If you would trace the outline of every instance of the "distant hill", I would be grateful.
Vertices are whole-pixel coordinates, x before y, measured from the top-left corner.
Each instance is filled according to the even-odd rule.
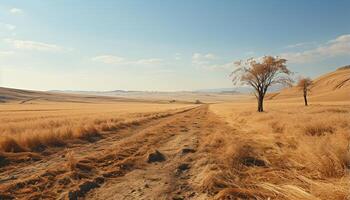
[[[38,91],[27,90],[8,88],[0,87],[0,101],[1,103],[8,102],[16,101],[20,102],[24,101],[22,102],[33,100],[42,98],[49,99],[53,97],[53,93],[42,92]]]
[[[199,100],[202,102],[214,102],[229,101],[238,98],[242,98],[242,96],[232,92],[224,93],[226,92],[218,93],[192,92],[168,92],[146,91],[127,91],[123,90],[105,91],[78,91],[66,90],[62,91],[58,90],[46,91],[37,91],[17,89],[0,87],[0,103],[9,103],[30,104],[44,102],[63,102],[90,103],[113,102],[144,102],[167,103],[171,102],[182,103],[190,103]]]
[[[216,91],[211,90],[209,91],[205,90],[197,91],[177,91],[173,92],[155,91],[130,91],[124,90],[102,91],[54,91],[58,93],[86,95],[104,96],[107,97],[119,97],[129,99],[152,101],[187,102],[194,102],[197,100],[199,100],[206,103],[211,102],[217,102],[228,101],[233,100],[238,98],[242,98],[242,96],[247,96],[246,94],[237,92],[231,89],[229,90],[217,90],[213,89]]]
[[[51,102],[82,102],[87,103],[91,102],[112,101],[130,101],[129,99],[116,97],[108,97],[92,95],[71,94],[65,93],[52,92],[47,92],[27,90],[0,87],[0,103],[9,103],[9,102],[22,104],[29,103],[46,101]]]
[[[339,68],[335,71],[325,74],[313,80],[313,85],[310,92],[309,99],[312,101],[350,101],[350,66],[345,66]],[[270,94],[266,97],[269,99],[277,100],[280,99],[289,99],[302,98],[302,92],[299,87],[295,87],[284,89],[279,92]]]
[[[185,101],[192,102],[196,100],[200,100],[204,102],[214,102],[234,100],[252,92],[251,87],[246,87],[207,89],[192,91],[168,92],[146,91],[128,91],[124,90],[104,91],[58,91],[60,90],[46,92],[16,89],[0,87],[0,103],[14,102],[23,104],[41,101],[60,102],[90,102],[113,101]],[[313,81],[314,82],[309,97],[309,101],[350,101],[350,65],[341,67],[334,71],[321,76]],[[272,86],[266,98],[268,100],[278,100],[299,101],[302,97],[302,91],[298,87],[287,88],[280,90],[282,86]]]

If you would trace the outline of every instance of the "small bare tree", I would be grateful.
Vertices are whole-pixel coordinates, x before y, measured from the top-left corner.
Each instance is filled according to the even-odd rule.
[[[289,85],[293,82],[290,76],[293,73],[286,67],[286,59],[270,56],[265,56],[260,60],[253,58],[248,59],[245,61],[239,61],[235,62],[237,69],[231,73],[232,80],[234,85],[248,85],[254,88],[254,93],[258,101],[258,112],[263,112],[263,104],[264,98],[269,87],[274,84],[280,84]]]
[[[308,106],[307,95],[310,90],[313,83],[311,79],[309,78],[303,78],[299,79],[297,86],[302,90],[303,90],[303,94],[304,98],[305,106]]]

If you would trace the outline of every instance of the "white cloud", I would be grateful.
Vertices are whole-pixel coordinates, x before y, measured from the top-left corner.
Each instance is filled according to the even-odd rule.
[[[162,59],[156,58],[150,58],[148,59],[142,59],[134,61],[133,61],[128,62],[132,64],[133,63],[145,65],[157,64],[161,63]]]
[[[234,62],[225,63],[221,63],[221,64],[217,62],[219,57],[211,53],[203,54],[198,53],[194,53],[192,56],[192,64],[202,69],[211,70],[232,70],[234,66],[233,63]]]
[[[16,26],[11,24],[4,23],[0,22],[0,29],[4,29],[10,31],[11,31],[15,30]]]
[[[27,40],[22,40],[8,39],[3,40],[13,47],[17,49],[26,50],[45,51],[61,51],[65,49],[57,45],[53,44],[46,43],[33,41]]]
[[[181,60],[181,54],[180,53],[176,53],[174,59],[177,60]]]
[[[102,56],[97,56],[92,58],[93,61],[101,62],[107,64],[123,64],[125,61],[125,59],[121,57],[110,55],[100,55]]]
[[[0,51],[0,57],[13,55],[15,53],[12,51]]]
[[[294,63],[301,63],[312,62],[318,60],[332,57],[350,55],[350,34],[346,34],[348,35],[342,35],[338,37],[323,44],[321,44],[316,48],[306,50],[299,52],[292,52],[282,53],[280,56],[287,59],[289,62]]]
[[[350,34],[345,34],[347,35],[342,35],[333,40],[329,41],[329,43],[344,42],[349,42],[350,40]]]
[[[101,62],[106,64],[121,65],[157,65],[161,63],[162,61],[162,59],[157,58],[153,58],[143,59],[133,60],[127,59],[123,57],[111,55],[102,55],[94,57],[90,60],[97,62]]]
[[[232,62],[221,64],[214,64],[207,67],[207,69],[212,70],[225,70],[232,71],[234,68],[234,63],[232,60]]]
[[[315,45],[315,43],[313,42],[302,42],[300,43],[292,44],[285,47],[285,48],[290,49],[297,48],[301,48],[310,47],[311,45]]]
[[[217,59],[217,56],[213,55],[215,54],[210,53],[204,54],[198,53],[194,53],[192,56],[192,64],[200,66],[206,65],[210,64],[213,60]]]
[[[10,13],[15,14],[22,14],[23,12],[23,10],[18,8],[11,8],[10,11]]]

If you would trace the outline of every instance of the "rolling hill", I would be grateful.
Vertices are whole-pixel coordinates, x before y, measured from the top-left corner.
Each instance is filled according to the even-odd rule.
[[[103,102],[126,101],[139,101],[137,100],[133,100],[125,98],[119,97],[98,96],[94,95],[73,94],[53,92],[48,92],[28,90],[16,89],[10,88],[0,87],[0,103],[21,103],[19,104],[38,102],[69,102],[84,103]]]
[[[313,85],[309,94],[309,99],[312,101],[350,101],[350,66],[346,66],[336,69],[338,70],[323,75],[313,80]],[[286,100],[287,99],[294,100],[302,98],[302,92],[299,87],[293,87],[284,89],[276,93],[272,93],[267,96],[267,99],[272,100],[278,100],[282,99]]]
[[[174,99],[181,101],[193,101],[197,99],[206,102],[228,101],[240,99],[243,97],[241,96],[247,97],[247,95],[238,95],[232,92],[231,93],[219,92],[207,91],[185,92],[156,92],[134,91],[118,91],[102,92],[70,91],[47,91],[49,92],[26,90],[0,87],[0,103],[14,102],[17,103],[31,103],[40,101],[59,102],[88,102],[115,101],[168,101]],[[350,66],[345,66],[339,68],[335,71],[323,75],[313,80],[313,85],[309,94],[309,101],[350,101]],[[294,86],[294,87],[282,89],[278,92],[272,92],[267,95],[266,100],[299,101],[302,96],[302,91],[298,88]],[[274,89],[270,91],[276,91]]]

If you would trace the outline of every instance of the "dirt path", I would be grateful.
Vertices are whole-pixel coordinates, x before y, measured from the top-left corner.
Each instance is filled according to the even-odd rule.
[[[130,128],[97,142],[72,148],[70,156],[65,156],[68,152],[59,152],[50,156],[45,159],[20,168],[20,169],[5,171],[0,174],[0,178],[3,180],[0,186],[0,199],[12,198],[27,199],[79,199],[83,198],[90,199],[183,199],[196,198],[200,194],[188,183],[195,170],[190,170],[194,164],[200,135],[209,130],[207,121],[208,111],[207,106],[201,106],[196,108],[147,122],[138,126]],[[166,159],[161,162],[147,162],[149,154],[156,150],[160,151]]]
[[[159,138],[160,140],[150,146],[150,149],[156,149],[166,156],[166,161],[155,163],[140,164],[140,167],[128,173],[124,176],[120,177],[108,182],[92,192],[88,196],[89,199],[182,199],[190,197],[194,197],[196,193],[187,182],[191,175],[189,172],[192,165],[194,155],[198,146],[198,138],[201,133],[203,127],[207,116],[207,108],[201,108],[178,118],[159,127],[158,132],[164,139]]]
[[[9,181],[17,179],[25,179],[29,177],[34,173],[40,171],[53,168],[59,164],[68,161],[66,157],[67,153],[71,153],[74,158],[78,159],[103,151],[108,147],[112,148],[116,145],[118,145],[117,141],[124,140],[133,135],[137,133],[141,130],[147,127],[151,127],[157,124],[161,121],[167,120],[167,118],[171,118],[173,115],[180,114],[191,109],[186,109],[177,111],[160,113],[160,114],[153,115],[138,122],[138,125],[134,125],[133,122],[125,125],[126,127],[113,133],[105,133],[104,138],[95,142],[89,143],[89,142],[73,144],[69,147],[65,149],[60,148],[56,149],[50,149],[48,155],[43,155],[44,158],[37,161],[34,159],[27,158],[29,159],[25,162],[21,162],[6,167],[0,168],[0,183],[3,184]],[[19,157],[22,153],[18,153]]]

